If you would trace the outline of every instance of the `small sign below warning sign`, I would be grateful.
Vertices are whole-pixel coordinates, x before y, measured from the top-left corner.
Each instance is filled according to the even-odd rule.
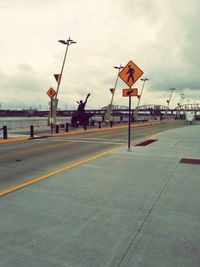
[[[136,88],[132,88],[134,89],[123,89],[122,91],[122,95],[123,97],[134,96],[138,96],[138,89]]]

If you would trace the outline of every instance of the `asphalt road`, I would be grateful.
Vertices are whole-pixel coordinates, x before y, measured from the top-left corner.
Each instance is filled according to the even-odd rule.
[[[22,142],[19,142],[0,145],[0,192],[25,182],[47,174],[82,160],[119,146],[127,146],[127,129],[115,129],[117,130],[89,133],[85,132],[84,134],[58,137],[51,137],[44,139],[39,139]],[[173,122],[156,125],[132,128],[131,133],[131,144],[133,145],[142,140],[149,139],[152,135],[174,128],[185,126],[183,121],[177,121]]]

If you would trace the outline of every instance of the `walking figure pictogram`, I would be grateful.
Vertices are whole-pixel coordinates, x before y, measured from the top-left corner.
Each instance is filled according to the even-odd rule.
[[[129,84],[129,81],[131,78],[134,84],[134,76],[133,76],[135,72],[135,70],[130,66],[132,65],[128,65],[128,69],[129,68],[126,74],[129,74],[127,81]]]

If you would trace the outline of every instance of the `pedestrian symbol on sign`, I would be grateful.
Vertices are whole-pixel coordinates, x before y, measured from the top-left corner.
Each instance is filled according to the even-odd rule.
[[[131,78],[134,83],[134,76],[133,76],[135,72],[133,68],[132,69],[131,65],[128,65],[128,69],[129,68],[126,74],[130,74],[128,76],[127,82],[129,83],[129,81]]]

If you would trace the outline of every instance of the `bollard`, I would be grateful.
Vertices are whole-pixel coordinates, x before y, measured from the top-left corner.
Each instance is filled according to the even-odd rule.
[[[68,132],[69,130],[69,124],[67,122],[65,125],[65,132]]]
[[[33,138],[34,136],[34,126],[32,124],[30,127],[30,137]]]
[[[85,124],[84,126],[84,130],[87,130],[87,125]]]
[[[110,120],[110,126],[112,129],[113,124],[112,120],[111,122]]]
[[[52,122],[50,126],[51,128],[51,134],[53,134],[53,124]]]
[[[59,125],[56,125],[56,133],[59,133]]]
[[[3,139],[7,139],[8,138],[7,133],[7,126],[3,126]]]
[[[98,122],[99,124],[98,128],[101,128],[101,121]]]

